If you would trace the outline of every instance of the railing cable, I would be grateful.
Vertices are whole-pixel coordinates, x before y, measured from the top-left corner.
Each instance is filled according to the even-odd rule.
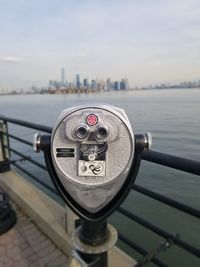
[[[34,160],[30,157],[29,157],[22,153],[12,148],[5,145],[3,146],[8,149],[10,149],[8,150],[20,156],[26,160],[37,166],[42,169],[46,171],[47,171],[47,170],[46,166],[45,166]]]
[[[155,151],[150,150],[148,151],[144,151],[142,155],[142,159],[153,163],[159,164],[163,166],[169,167],[174,169],[183,171],[189,173],[193,174],[198,175],[200,176],[200,162],[199,162],[192,160],[167,154]]]
[[[141,186],[134,184],[132,188],[136,191],[145,195],[151,198],[155,199],[159,201],[175,208],[193,216],[197,218],[200,218],[200,210],[198,210],[194,208],[179,202],[168,197],[162,195],[156,192],[150,190]]]
[[[150,262],[154,257],[159,255],[161,252],[165,252],[166,250],[170,248],[173,243],[174,242],[170,239],[166,239],[166,240],[161,241],[161,243],[154,249],[150,251],[141,259],[140,259],[136,265],[133,266],[136,267],[142,267],[146,264]]]
[[[13,163],[13,165],[19,169],[19,170],[23,172],[31,178],[46,188],[50,191],[57,196],[59,196],[55,189],[54,189],[47,184],[42,181],[35,176],[33,174],[26,170],[22,167],[17,164],[18,163]]]
[[[3,116],[1,114],[0,119],[1,120],[15,124],[19,125],[24,127],[33,129],[49,133],[53,132],[52,131],[52,127],[45,126],[40,124],[29,122],[17,119],[14,119],[9,117]]]
[[[117,209],[117,211],[129,218],[138,223],[142,225],[148,229],[165,238],[168,239],[168,238],[172,239],[175,244],[181,247],[187,251],[198,257],[200,257],[200,250],[186,242],[182,240],[175,234],[175,235],[164,230],[156,226],[151,223],[140,217],[121,207]]]
[[[140,254],[141,254],[145,257],[147,254],[148,256],[148,251],[147,251],[139,245],[134,242],[134,241],[129,239],[121,233],[118,230],[118,234],[119,240],[120,240],[127,245],[136,251]],[[155,264],[160,267],[169,267],[169,265],[168,265],[161,260],[155,255],[153,255],[149,261],[153,262]]]

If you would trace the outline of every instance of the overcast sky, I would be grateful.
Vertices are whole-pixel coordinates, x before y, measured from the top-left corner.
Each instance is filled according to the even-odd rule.
[[[49,80],[54,79],[60,80],[61,67],[65,67],[66,79],[72,80],[76,73],[80,73],[82,77],[99,78],[105,79],[109,77],[114,80],[125,77],[129,79],[131,85],[143,85],[161,82],[169,82],[200,79],[200,0],[80,0],[0,0],[0,87],[4,86],[12,88],[47,85]]]

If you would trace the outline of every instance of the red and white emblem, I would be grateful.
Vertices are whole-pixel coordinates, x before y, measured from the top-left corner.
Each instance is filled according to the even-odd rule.
[[[86,121],[88,125],[92,126],[97,124],[98,120],[98,119],[97,115],[93,114],[91,114],[87,116]]]

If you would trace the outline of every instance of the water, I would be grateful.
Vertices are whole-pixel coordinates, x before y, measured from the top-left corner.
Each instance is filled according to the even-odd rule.
[[[196,160],[200,160],[200,89],[179,89],[177,90],[165,90],[122,92],[105,92],[100,94],[80,95],[38,95],[16,96],[0,96],[0,114],[46,125],[53,126],[60,111],[65,108],[72,106],[89,103],[96,103],[111,104],[123,108],[126,112],[130,120],[135,133],[143,133],[147,131],[151,132],[153,137],[153,149],[159,151]],[[149,163],[143,162],[138,176],[136,180],[136,183],[192,206],[196,208],[200,209],[200,180],[198,176],[192,175],[162,167]],[[200,226],[198,220],[154,201],[135,192],[132,192],[123,205],[130,210],[144,218],[148,218],[152,222],[174,233],[179,233],[182,239],[189,241],[196,246],[200,247],[199,235],[200,231]],[[119,214],[115,213],[109,220],[122,232],[136,242],[140,244],[148,250],[157,246],[162,239],[153,234]],[[175,247],[163,254],[161,258],[166,259],[172,264],[169,266],[199,266],[200,264],[198,260],[182,250]],[[10,129],[28,140],[32,140],[32,136],[35,131],[30,131],[24,128],[18,128],[10,124]],[[32,155],[32,149],[25,146],[21,146],[18,142],[12,142],[11,144],[37,159],[42,160],[42,155]],[[23,166],[28,166],[37,176],[42,177],[47,180],[46,174],[41,174],[40,170],[32,167],[32,165],[27,163],[22,163]],[[126,249],[133,257],[140,258],[139,254],[135,253],[119,242],[119,245]]]

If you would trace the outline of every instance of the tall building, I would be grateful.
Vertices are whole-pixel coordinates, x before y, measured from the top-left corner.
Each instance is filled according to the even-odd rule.
[[[96,90],[97,88],[97,81],[93,79],[91,81],[91,89],[92,89]]]
[[[80,74],[76,74],[76,87],[79,88],[81,87],[81,81]]]
[[[114,89],[116,90],[120,90],[120,82],[119,81],[115,81],[114,84]]]
[[[120,88],[121,90],[125,90],[129,89],[128,79],[124,78],[123,78],[120,83]]]
[[[83,81],[83,85],[85,88],[89,88],[89,82],[88,78],[84,78]]]
[[[65,70],[63,67],[61,70],[61,86],[65,86]]]
[[[109,77],[106,81],[106,90],[112,90],[113,86],[110,78]]]

